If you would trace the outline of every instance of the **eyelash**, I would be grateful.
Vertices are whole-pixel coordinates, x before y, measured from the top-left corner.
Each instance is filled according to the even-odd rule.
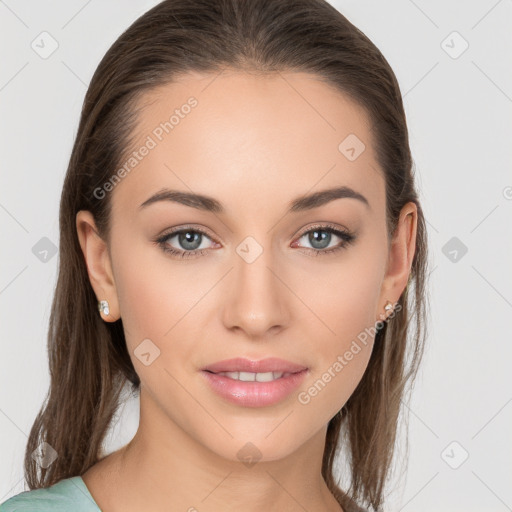
[[[171,248],[165,243],[171,238],[176,235],[189,232],[202,234],[211,239],[208,233],[198,228],[190,226],[169,232],[154,240],[154,243],[158,245],[164,252],[178,258],[191,258],[208,253],[209,249],[199,249],[191,251],[182,251]],[[313,231],[324,231],[335,235],[343,240],[341,245],[328,249],[301,248],[309,252],[313,252],[314,256],[331,254],[346,248],[346,246],[353,243],[355,239],[355,235],[347,230],[338,229],[332,226],[323,224],[314,226],[301,233],[297,239],[299,239]]]

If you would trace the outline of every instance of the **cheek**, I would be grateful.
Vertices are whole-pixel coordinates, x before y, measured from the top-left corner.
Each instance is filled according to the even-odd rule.
[[[317,422],[327,423],[345,404],[352,394],[364,375],[372,352],[374,340],[374,305],[376,294],[376,281],[366,273],[353,273],[342,282],[348,287],[342,294],[336,286],[340,281],[332,280],[328,294],[311,297],[311,304],[315,304],[325,326],[313,321],[316,326],[316,334],[312,330],[308,334],[308,339],[314,340],[314,364],[311,369],[311,374],[297,395],[297,404],[304,417],[316,418]]]
[[[150,403],[159,404],[159,408],[150,410],[164,410],[173,421],[189,431],[194,427],[193,416],[200,417],[204,412],[197,407],[180,383],[186,382],[197,370],[194,366],[195,360],[196,340],[200,335],[200,323],[197,316],[203,314],[201,300],[206,287],[185,272],[176,270],[176,266],[162,258],[158,261],[150,255],[151,249],[139,252],[134,251],[124,259],[120,269],[118,293],[121,313],[128,351],[133,365],[147,396],[152,396]],[[175,416],[175,411],[183,412],[183,417]]]
[[[303,326],[310,330],[308,338],[323,340],[322,346],[328,351],[341,349],[362,331],[374,325],[377,318],[380,289],[382,283],[385,255],[376,247],[372,249],[360,247],[354,248],[338,259],[334,258],[328,263],[311,263],[309,269],[301,268],[288,272],[287,278],[293,285],[293,290],[304,303],[302,316],[309,319]]]
[[[297,401],[307,414],[328,421],[347,401],[359,383],[365,372],[372,352],[378,311],[378,303],[383,275],[385,256],[380,246],[355,251],[325,272],[323,270],[296,281],[301,284],[296,295],[304,297],[309,309],[313,314],[305,313],[308,320],[303,322],[303,328],[307,330],[306,339],[315,340],[315,363],[310,377],[298,394]]]
[[[116,284],[124,326],[132,338],[148,337],[163,340],[171,336],[174,327],[194,306],[205,294],[211,286],[212,276],[201,279],[193,265],[178,262],[166,256],[160,248],[152,245],[149,241],[135,242],[118,245]]]

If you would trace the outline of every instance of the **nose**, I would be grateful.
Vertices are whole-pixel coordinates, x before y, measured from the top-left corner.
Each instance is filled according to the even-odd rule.
[[[225,300],[222,305],[222,319],[226,328],[231,331],[241,331],[250,339],[264,339],[281,331],[289,325],[290,317],[290,298],[292,294],[285,284],[286,280],[272,256],[271,251],[264,250],[255,261],[250,262],[245,260],[236,253],[234,255],[234,268],[230,273],[230,279],[228,280]]]

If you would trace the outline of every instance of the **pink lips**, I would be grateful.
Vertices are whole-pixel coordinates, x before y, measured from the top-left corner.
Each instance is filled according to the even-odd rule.
[[[259,407],[271,405],[281,401],[300,385],[308,372],[307,367],[277,358],[270,358],[259,361],[253,361],[242,358],[236,358],[215,363],[202,369],[201,373],[206,379],[212,390],[231,403],[247,407]],[[268,382],[248,381],[241,381],[222,375],[216,375],[220,372],[246,372],[257,373],[280,372],[285,373],[282,377]]]

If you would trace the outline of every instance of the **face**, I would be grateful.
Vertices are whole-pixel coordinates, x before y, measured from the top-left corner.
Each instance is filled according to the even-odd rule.
[[[144,96],[133,151],[139,151],[111,192],[112,226],[109,252],[113,286],[96,284],[99,298],[109,298],[112,319],[122,318],[131,359],[141,380],[141,424],[155,419],[183,430],[197,442],[226,459],[236,460],[239,449],[249,442],[256,446],[263,460],[276,460],[293,452],[322,430],[350,397],[365,372],[373,346],[373,330],[386,299],[397,300],[401,292],[386,274],[390,256],[385,219],[385,183],[374,152],[369,120],[364,110],[333,88],[309,74],[282,73],[265,77],[226,71],[218,76],[189,74]],[[269,383],[260,396],[242,396],[250,386],[226,376],[212,377],[202,370],[213,363],[237,357],[256,361],[276,357],[306,369],[289,385]],[[153,197],[164,190],[206,196],[206,201],[181,195]],[[321,191],[343,188],[342,193],[321,195]]]

